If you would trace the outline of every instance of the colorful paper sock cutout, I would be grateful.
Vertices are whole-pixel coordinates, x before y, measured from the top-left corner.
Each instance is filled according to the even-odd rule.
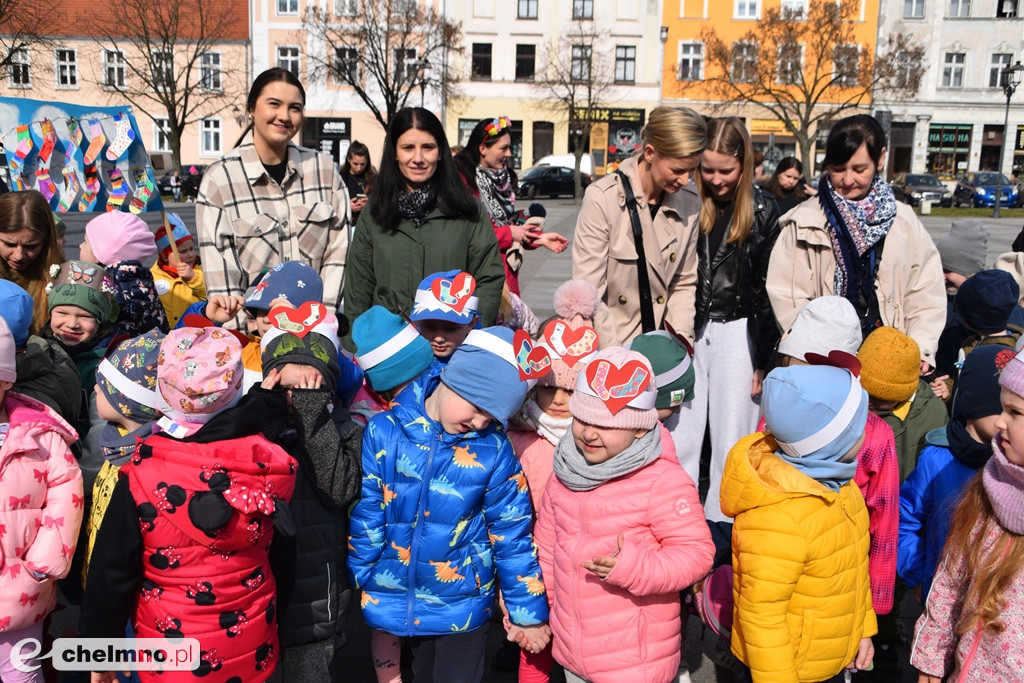
[[[129,194],[129,190],[121,170],[116,168],[109,171],[112,187],[110,191],[106,209],[108,212],[120,209]]]
[[[24,164],[33,148],[33,141],[28,124],[16,127],[17,139],[17,146],[14,152],[13,159],[17,167]]]
[[[131,212],[138,214],[145,211],[151,197],[155,192],[156,188],[149,178],[147,170],[142,170],[135,173],[136,185],[136,191],[129,208]]]
[[[79,123],[76,119],[68,119],[66,123],[69,131],[69,142],[66,147],[65,158],[70,158],[74,156],[75,150],[80,148],[83,137]]]
[[[93,210],[100,190],[102,186],[94,165],[85,166],[85,175],[86,179],[85,190],[79,203],[79,211],[85,212]]]
[[[36,179],[37,189],[43,194],[48,202],[58,193],[57,187],[50,177],[49,168],[39,168],[36,172]]]
[[[43,138],[43,142],[38,153],[40,163],[47,164],[57,142],[57,137],[52,122],[48,119],[44,119],[40,126]]]
[[[136,136],[129,119],[121,114],[116,114],[114,118],[115,132],[115,138],[111,143],[106,154],[108,160],[113,161],[117,161],[125,152],[134,140]]]
[[[91,137],[91,141],[89,146],[84,155],[84,160],[86,164],[93,164],[106,143],[106,138],[101,125],[99,121],[95,119],[89,119]]]
[[[62,174],[65,180],[65,187],[59,202],[59,209],[61,213],[66,213],[77,198],[81,188],[74,165],[68,164],[64,168]]]

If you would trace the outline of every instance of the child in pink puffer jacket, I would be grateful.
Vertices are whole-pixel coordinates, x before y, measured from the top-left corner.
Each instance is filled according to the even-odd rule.
[[[714,549],[693,482],[679,465],[662,457],[654,377],[650,364],[638,353],[615,347],[600,351],[579,374],[569,406],[573,419],[571,430],[559,443],[554,454],[554,477],[549,481],[534,534],[551,607],[554,658],[566,668],[566,681],[668,683],[676,678],[681,655],[679,591],[706,575],[711,568]]]
[[[77,434],[57,413],[39,401],[9,391],[16,379],[15,346],[12,334],[5,321],[0,317],[0,553],[0,679],[14,681],[43,681],[41,669],[28,673],[15,669],[10,656],[13,645],[28,637],[42,643],[42,621],[57,603],[55,581],[66,576],[70,568],[82,519],[84,502],[82,474],[69,446],[77,440]],[[36,660],[26,660],[29,667],[36,665]]]

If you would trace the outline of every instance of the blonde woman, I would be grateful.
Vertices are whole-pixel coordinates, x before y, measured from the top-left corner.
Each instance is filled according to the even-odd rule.
[[[577,222],[572,252],[573,278],[587,280],[597,287],[602,301],[595,323],[604,346],[622,345],[643,331],[641,297],[649,296],[654,328],[669,328],[692,341],[697,272],[697,221],[701,203],[691,181],[706,143],[706,127],[703,117],[688,108],[657,107],[650,113],[647,124],[641,132],[642,151],[621,164],[617,172],[608,175],[588,187]],[[638,270],[638,256],[627,196],[634,195],[646,261],[647,288],[641,288],[644,271]]]

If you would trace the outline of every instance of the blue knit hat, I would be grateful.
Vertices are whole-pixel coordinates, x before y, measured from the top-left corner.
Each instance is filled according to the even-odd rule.
[[[864,432],[868,413],[868,397],[856,376],[844,368],[820,366],[798,366],[774,369],[764,380],[762,399],[766,427],[777,440],[782,451],[793,459],[807,459],[821,461],[837,461],[853,448]]]
[[[352,325],[352,339],[357,349],[355,359],[366,375],[367,379],[374,390],[380,392],[387,391],[413,379],[427,369],[435,359],[429,342],[421,336],[414,326],[408,323],[400,316],[379,305],[372,307],[359,316]]]
[[[968,278],[960,287],[955,298],[955,305],[963,320],[971,330],[980,334],[988,334],[1005,330],[1008,319],[1018,302],[1020,289],[1014,276],[1003,270],[992,269],[979,272]]]
[[[479,300],[474,294],[476,283],[471,274],[457,270],[452,270],[432,274],[421,281],[416,291],[413,310],[410,319],[415,322],[423,320],[442,320],[458,324],[466,324],[472,322],[475,316],[478,316]]]
[[[271,302],[279,298],[285,299],[297,307],[306,302],[321,302],[323,298],[323,282],[317,271],[307,264],[299,261],[288,261],[272,267],[246,297],[245,307],[260,310],[269,310]]]
[[[24,348],[29,336],[29,330],[34,316],[34,302],[30,294],[20,286],[11,281],[4,279],[0,279],[0,317],[4,318],[13,335],[16,349]]]
[[[157,369],[160,347],[165,335],[157,328],[142,335],[123,341],[117,345],[112,353],[100,362],[96,372],[96,383],[112,407],[126,417],[137,422],[149,422],[156,418],[156,399]]]
[[[471,331],[464,341],[453,354],[441,375],[441,381],[460,396],[505,425],[509,417],[519,409],[532,385],[550,369],[550,356],[541,346],[533,346],[526,331],[518,330],[519,335],[508,327],[496,326]],[[521,378],[524,372],[530,375],[525,380]],[[531,365],[530,359],[533,355],[535,362]]]
[[[999,414],[1002,410],[1000,399],[1000,370],[1014,359],[1015,350],[1000,344],[989,344],[977,347],[966,356],[955,384],[951,412],[953,418],[975,419]]]

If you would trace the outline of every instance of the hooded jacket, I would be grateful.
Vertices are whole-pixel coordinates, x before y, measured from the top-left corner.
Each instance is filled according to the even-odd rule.
[[[17,392],[40,401],[56,411],[65,421],[72,422],[78,419],[81,413],[82,389],[82,381],[74,362],[60,344],[54,340],[32,335],[28,339],[24,350],[15,355],[17,379],[13,389]]]
[[[84,510],[82,475],[69,447],[78,438],[73,429],[51,409],[34,399],[8,391],[3,400],[10,422],[10,428],[0,450],[0,478],[3,494],[0,498],[0,548],[3,564],[0,577],[0,632],[14,631],[27,628],[41,621],[56,605],[56,579],[64,578],[70,570]],[[46,575],[41,580],[33,576],[32,571]]]
[[[832,678],[856,658],[860,640],[877,632],[876,618],[871,605],[868,554],[870,545],[868,513],[858,486],[852,480],[835,492],[805,475],[773,453],[778,445],[770,434],[754,434],[741,439],[728,454],[720,494],[723,513],[734,518],[732,537],[734,618],[732,633],[732,652],[751,669],[758,683],[810,683]]]
[[[138,261],[127,260],[105,266],[106,271],[114,282],[116,289],[116,297],[119,308],[116,333],[137,336],[157,327],[164,333],[169,331],[167,317],[159,298],[152,273]]]
[[[362,493],[351,514],[348,567],[354,585],[362,590],[363,617],[369,626],[400,636],[440,635],[475,630],[490,620],[497,582],[512,622],[521,626],[537,625],[548,620],[548,606],[531,533],[533,513],[526,480],[505,434],[492,424],[484,430],[451,435],[425,413],[424,401],[440,385],[440,365],[434,364],[400,393],[391,410],[372,417],[364,430],[362,457]]]

